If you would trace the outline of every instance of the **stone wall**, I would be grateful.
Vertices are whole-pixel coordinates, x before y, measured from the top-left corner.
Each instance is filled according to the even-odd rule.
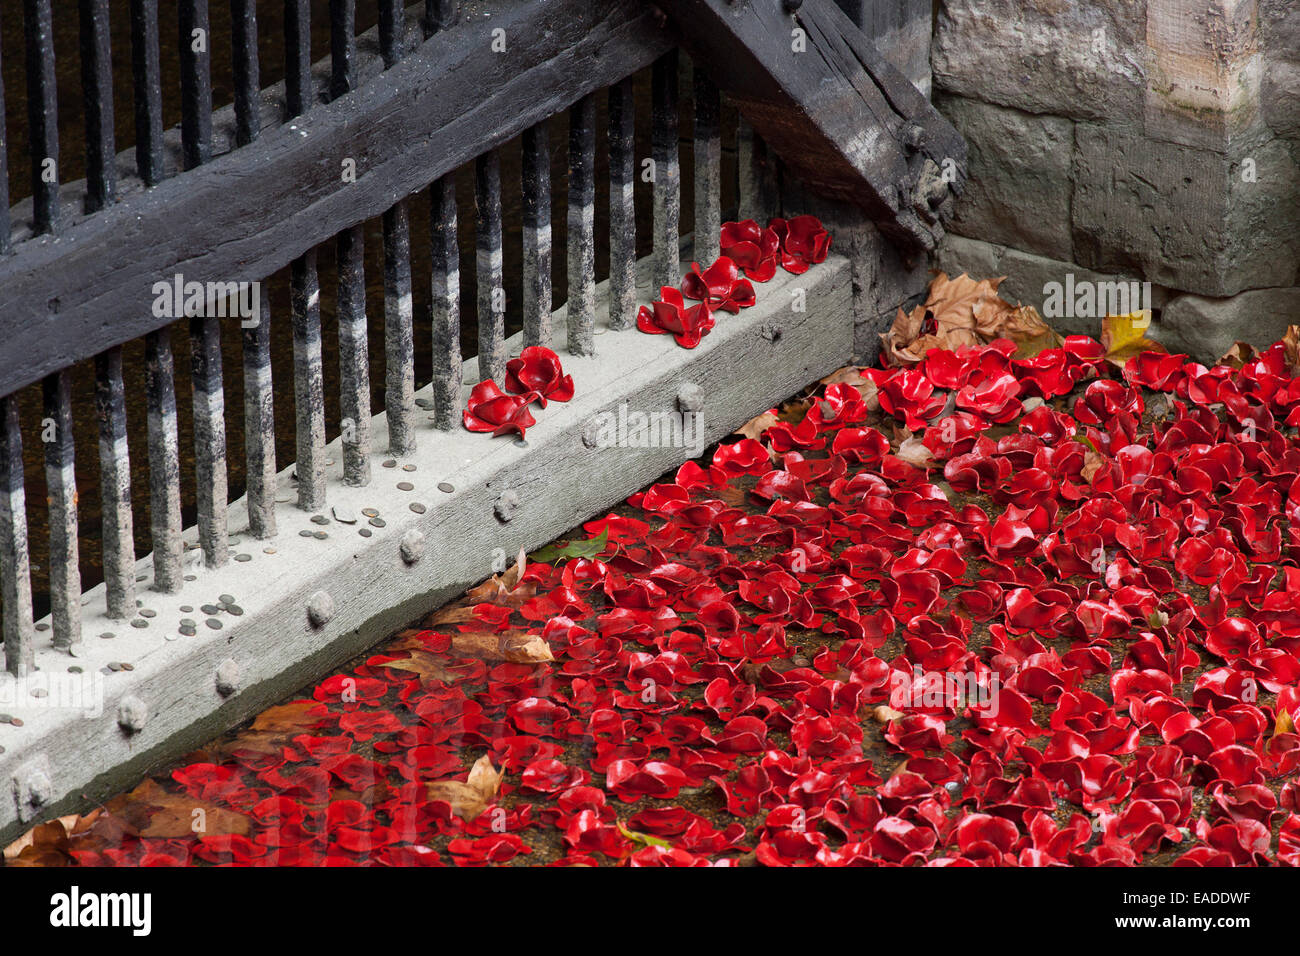
[[[1300,4],[1289,0],[938,0],[932,54],[934,100],[969,141],[971,178],[936,264],[947,271],[1010,276],[1003,287],[1006,297],[1044,309],[1047,284],[1141,280],[1152,284],[1153,338],[1203,360],[1217,358],[1236,338],[1267,345],[1300,316]],[[1097,334],[1099,315],[1047,316],[1060,330]]]

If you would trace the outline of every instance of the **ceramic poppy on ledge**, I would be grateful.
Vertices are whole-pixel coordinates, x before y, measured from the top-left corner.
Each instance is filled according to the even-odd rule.
[[[473,388],[463,415],[465,428],[471,432],[488,433],[497,436],[514,432],[521,438],[525,437],[525,430],[536,423],[527,406],[538,397],[536,392],[531,391],[521,395],[514,395],[504,392],[490,379],[481,382]]]
[[[713,328],[714,322],[707,301],[687,308],[681,290],[665,285],[661,290],[661,299],[648,306],[642,306],[638,312],[637,326],[640,331],[650,334],[670,334],[683,348],[695,348],[703,337]]]
[[[831,238],[818,219],[811,215],[802,215],[789,219],[773,218],[769,225],[780,241],[782,266],[791,273],[802,274],[812,265],[824,262],[829,252]]]
[[[573,398],[574,390],[572,376],[564,374],[559,357],[551,349],[540,346],[531,346],[524,349],[519,357],[512,359],[506,365],[505,390],[516,395],[532,394],[534,400],[544,409],[549,401],[567,402]]]
[[[767,282],[774,276],[780,255],[780,241],[776,233],[770,228],[760,227],[756,221],[750,220],[724,223],[721,229],[720,244],[722,254],[736,263],[751,281]]]
[[[698,262],[692,262],[692,271],[684,277],[681,288],[686,298],[705,302],[711,311],[725,311],[738,314],[740,308],[749,307],[755,303],[754,289],[748,279],[741,277],[736,262],[723,255],[711,266],[702,273]]]

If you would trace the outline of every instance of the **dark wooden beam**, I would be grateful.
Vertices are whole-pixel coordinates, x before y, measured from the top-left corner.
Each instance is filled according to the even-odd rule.
[[[786,166],[808,185],[828,197],[857,204],[892,238],[908,251],[933,249],[943,234],[943,222],[966,174],[965,141],[912,84],[880,54],[871,41],[832,0],[653,0],[680,28],[682,46],[704,67]]]
[[[396,197],[408,196],[480,154],[505,143],[539,121],[568,109],[574,102],[643,68],[674,45],[675,37],[650,6],[611,0],[557,0],[545,4],[485,0],[451,29],[436,34],[398,64],[335,102],[318,106],[282,125],[264,127],[259,140],[149,189],[133,191],[113,207],[68,225],[58,238],[39,236],[18,243],[0,264],[0,396],[152,331],[164,323],[152,315],[153,284],[181,272],[187,281],[258,281],[345,228],[383,213]],[[344,156],[357,160],[357,182],[344,182],[338,172]],[[492,29],[506,30],[509,55],[491,52]]]

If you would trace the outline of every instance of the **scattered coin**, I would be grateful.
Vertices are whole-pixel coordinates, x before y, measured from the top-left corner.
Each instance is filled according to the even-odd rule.
[[[411,482],[401,481],[403,482],[398,482],[396,486],[398,490],[406,491],[410,491],[414,490],[414,486]]]
[[[360,528],[358,532],[360,536],[367,538],[371,537],[373,533],[371,529],[367,527],[362,527],[364,528]]]
[[[146,628],[149,626],[148,621],[142,618],[131,619],[130,625],[138,629]]]
[[[195,627],[190,626],[180,627],[179,630],[180,635],[187,637],[191,637],[196,636],[197,632]]]
[[[151,619],[157,616],[157,612],[152,609],[140,609],[140,616],[149,619]]]
[[[314,533],[313,537],[319,540],[324,540],[329,537],[328,533],[323,531],[319,531]]]
[[[121,665],[121,669],[127,671],[133,671],[134,667],[132,663],[123,662]]]
[[[376,528],[382,528],[386,527],[386,523],[383,519],[376,517],[370,519],[369,524]]]
[[[413,464],[406,464],[402,466],[402,470],[409,473],[417,471],[417,466]]]
[[[451,493],[455,491],[454,486],[448,482],[442,482],[437,485],[438,490],[447,493]]]
[[[118,672],[123,669],[123,665],[119,662],[109,662],[107,665],[111,672]]]
[[[222,604],[234,604],[236,600],[234,596],[227,594],[220,594],[218,600],[218,602]]]
[[[197,623],[194,619],[190,618],[181,619],[179,623],[181,627],[196,627]]]
[[[99,635],[101,639],[113,639],[116,635],[112,632],[104,632]]]
[[[67,668],[67,673],[83,673],[83,668],[77,665],[72,665]]]
[[[330,523],[330,519],[322,514],[312,515],[310,519],[312,523],[319,525],[327,525]]]
[[[50,627],[49,623],[45,622],[35,624],[35,631],[41,632],[48,631]]]
[[[382,462],[382,467],[387,468],[393,468],[397,467],[397,463],[394,459],[389,459]]]
[[[252,560],[252,555],[245,553],[235,554],[234,560],[241,563],[245,563]]]
[[[222,629],[223,623],[219,620],[215,618],[208,618],[205,623],[210,628],[216,630]]]
[[[372,508],[364,508],[361,513],[368,518],[373,518],[379,516],[379,510]]]
[[[299,536],[309,538],[313,537],[313,532],[309,530],[304,529],[299,532]]]
[[[187,605],[183,605],[178,609],[183,613],[193,613],[193,606]]]
[[[241,616],[244,614],[244,610],[238,605],[231,604],[226,607],[226,611],[233,616]]]
[[[418,502],[412,502],[409,506],[411,511],[417,514],[422,514],[426,513],[426,506]]]
[[[215,615],[220,612],[217,606],[210,604],[205,604],[200,607],[201,612],[206,615]]]

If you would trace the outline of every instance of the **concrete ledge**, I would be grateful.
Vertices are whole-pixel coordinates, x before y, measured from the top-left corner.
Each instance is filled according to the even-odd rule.
[[[333,444],[326,526],[293,507],[292,467],[279,474],[278,537],[260,542],[247,537],[244,501],[230,507],[235,554],[248,556],[217,570],[196,569],[180,595],[141,591],[147,628],[106,619],[102,586],[84,595],[84,640],[70,656],[47,644],[36,649],[37,677],[67,677],[70,665],[91,685],[84,712],[54,690],[39,698],[9,674],[0,675],[0,711],[22,719],[22,726],[0,723],[0,846],[34,822],[94,803],[305,685],[490,574],[496,548],[508,555],[542,545],[696,454],[692,448],[589,447],[593,417],[627,403],[632,411],[676,412],[679,390],[689,382],[685,403],[702,392],[703,443],[713,443],[747,419],[847,361],[852,347],[849,263],[837,255],[799,277],[784,273],[757,287],[759,303],[737,316],[720,313],[715,328],[695,351],[680,349],[670,337],[605,331],[606,316],[598,313],[597,358],[575,358],[564,353],[565,310],[555,313],[556,349],[576,384],[575,400],[541,410],[523,448],[506,438],[422,429],[418,452],[400,461],[415,471],[380,467],[387,454],[374,455],[372,485],[355,489],[342,485],[339,444]],[[224,594],[233,596],[243,615],[201,613]],[[383,415],[374,420],[374,448],[387,448],[387,427]],[[640,302],[651,299],[648,259],[641,266]],[[198,621],[197,636],[177,636],[183,617]],[[363,508],[376,508],[386,526],[370,527]],[[475,361],[464,369],[467,384],[479,381]],[[330,509],[358,519],[357,525],[333,520]],[[326,531],[326,540],[300,536],[301,531]],[[136,573],[153,579],[147,558]],[[518,336],[508,342],[513,355],[523,346]],[[209,616],[222,622],[220,631],[205,626]],[[599,309],[607,302],[603,282],[598,289]],[[794,312],[801,290],[807,309]],[[133,668],[104,672],[110,663]]]

